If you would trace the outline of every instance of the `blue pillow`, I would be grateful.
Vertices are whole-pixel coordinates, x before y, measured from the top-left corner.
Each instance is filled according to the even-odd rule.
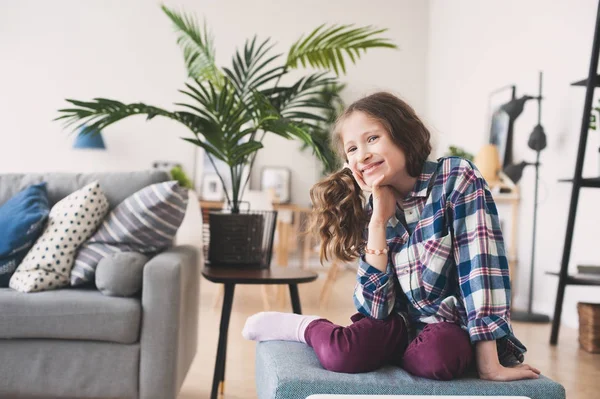
[[[46,183],[41,183],[29,187],[15,195],[0,207],[0,287],[8,287],[10,278],[16,269],[43,231],[49,212],[49,205],[46,187]]]

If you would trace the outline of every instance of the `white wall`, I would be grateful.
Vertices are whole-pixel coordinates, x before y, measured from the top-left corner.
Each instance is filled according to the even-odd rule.
[[[569,184],[557,184],[558,178],[573,177],[585,92],[584,88],[569,87],[570,83],[587,77],[597,5],[597,0],[555,1],[531,0],[527,1],[509,0],[481,1],[471,0],[451,1],[432,0],[430,4],[430,22],[427,91],[427,115],[440,136],[440,152],[450,144],[458,145],[476,153],[487,138],[488,128],[487,114],[488,96],[491,91],[508,84],[517,84],[517,95],[537,94],[539,70],[544,71],[544,96],[542,122],[548,138],[548,148],[542,152],[542,158],[536,259],[534,311],[552,315],[558,279],[544,273],[559,270],[565,235],[571,188]],[[573,270],[577,263],[599,263],[597,205],[600,198],[600,191],[587,189],[582,191],[571,259]],[[522,309],[526,308],[531,247],[534,169],[527,168],[521,180],[522,198],[519,225],[519,268],[515,291],[515,305]],[[537,105],[530,101],[515,124],[514,149],[515,160],[535,161],[535,153],[527,147],[527,140],[537,118]],[[577,326],[576,302],[582,300],[597,301],[599,288],[568,286],[562,320],[572,326]],[[598,177],[598,132],[591,132],[588,142],[588,154],[584,169],[585,175]],[[510,224],[510,208],[500,207],[499,211]]]
[[[97,97],[106,97],[128,102],[143,102],[174,110],[173,103],[184,98],[176,91],[184,86],[186,75],[181,53],[170,21],[159,8],[159,3],[145,0],[89,0],[84,2],[75,0],[34,1],[1,0],[0,6],[0,172],[121,170],[148,168],[154,159],[181,162],[188,171],[192,171],[194,147],[177,138],[188,135],[186,129],[172,121],[156,118],[147,124],[141,115],[108,127],[103,135],[109,151],[75,151],[71,149],[72,139],[53,118],[58,116],[58,109],[67,106],[65,98],[85,100]],[[255,34],[262,38],[272,37],[277,44],[275,50],[284,54],[295,40],[323,23],[351,23],[390,28],[388,36],[401,47],[401,51],[375,50],[367,54],[357,67],[349,66],[347,100],[351,101],[377,89],[395,90],[421,111],[425,109],[425,90],[428,2],[378,0],[367,8],[362,0],[326,2],[311,0],[299,2],[267,0],[237,1],[179,0],[164,2],[169,6],[196,14],[201,21],[204,17],[214,35],[218,65],[229,66],[234,51]],[[264,149],[257,158],[252,181],[254,187],[258,187],[260,170],[265,166],[287,166],[292,168],[292,201],[308,205],[308,189],[319,177],[320,167],[311,152],[298,152],[299,143],[268,136]]]
[[[51,121],[59,115],[57,109],[67,107],[66,98],[85,100],[95,97],[113,98],[126,102],[140,101],[167,108],[180,97],[177,92],[185,77],[185,70],[170,26],[153,2],[131,1],[1,1],[0,7],[0,172],[62,171],[89,171],[147,169],[153,160],[172,160],[181,162],[190,167],[194,148],[177,138],[187,131],[171,121],[157,119],[147,124],[142,116],[129,119],[107,128],[104,136],[108,152],[71,150],[73,136],[62,130],[61,123]]]

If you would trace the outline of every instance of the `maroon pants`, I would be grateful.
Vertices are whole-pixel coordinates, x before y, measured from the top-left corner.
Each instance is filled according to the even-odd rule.
[[[473,353],[468,334],[457,325],[452,323],[439,323],[427,325],[423,330],[412,342],[408,343],[408,332],[403,320],[399,315],[393,314],[383,320],[374,319],[358,313],[351,317],[353,324],[347,327],[338,326],[325,319],[316,320],[310,323],[305,332],[306,343],[313,348],[319,360],[324,368],[331,371],[347,373],[356,373],[372,371],[388,364],[394,364],[400,366],[413,375],[430,379],[447,380],[460,377],[472,362]]]

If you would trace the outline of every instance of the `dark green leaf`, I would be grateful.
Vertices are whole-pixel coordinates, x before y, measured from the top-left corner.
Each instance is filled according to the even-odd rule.
[[[176,12],[163,5],[161,7],[165,14],[170,18],[179,34],[177,42],[184,52],[184,58],[189,76],[195,79],[209,80],[219,87],[222,83],[222,74],[216,65],[215,60],[215,51],[212,38],[208,31],[206,23],[201,30],[194,16]]]
[[[291,46],[285,66],[292,68],[297,68],[299,63],[318,68],[332,70],[338,75],[346,72],[344,54],[349,55],[349,61],[355,63],[360,57],[359,49],[366,50],[372,48],[398,48],[390,40],[379,36],[387,29],[377,29],[370,26],[355,28],[351,25],[330,26],[326,28],[322,25],[313,31],[306,39],[302,37]]]

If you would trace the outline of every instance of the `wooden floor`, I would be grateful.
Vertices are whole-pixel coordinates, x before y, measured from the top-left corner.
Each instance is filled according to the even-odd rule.
[[[520,323],[514,323],[515,334],[528,348],[525,361],[542,370],[543,374],[565,385],[568,399],[600,398],[600,354],[593,355],[578,348],[577,331],[563,327],[560,334],[559,344],[555,347],[549,346],[550,325],[539,325]],[[264,309],[261,297],[261,288],[257,286],[237,286],[234,299],[229,335],[226,372],[225,399],[257,398],[254,380],[255,343],[244,340],[240,334],[247,317]],[[203,279],[201,286],[199,337],[199,345],[198,352],[179,395],[178,399],[198,399],[209,398],[216,353],[220,315],[220,303],[215,307],[215,299],[218,295],[218,286]],[[354,271],[348,270],[341,272],[332,292],[328,307],[319,310],[319,292],[325,280],[325,270],[314,269],[320,273],[320,278],[312,283],[300,285],[299,289],[304,314],[314,314],[323,316],[339,324],[346,325],[350,323],[349,316],[353,314],[352,293],[354,285]],[[278,304],[274,300],[272,310],[292,311],[287,295],[285,304]]]

